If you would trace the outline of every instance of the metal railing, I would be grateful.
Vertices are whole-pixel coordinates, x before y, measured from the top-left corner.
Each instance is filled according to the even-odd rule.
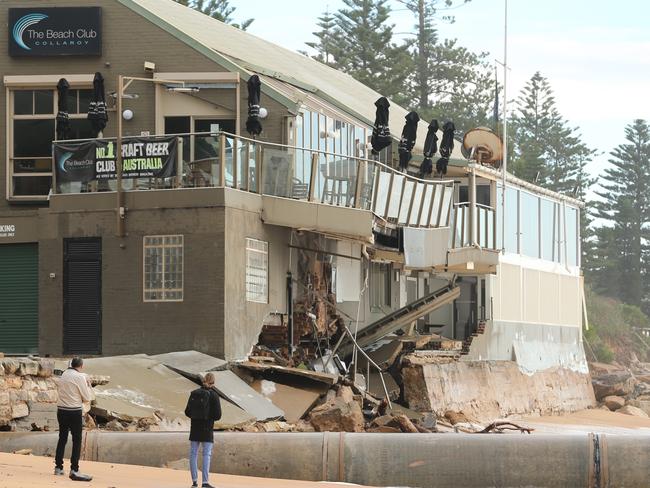
[[[494,209],[488,206],[476,204],[474,215],[472,215],[472,208],[469,202],[454,204],[454,213],[451,248],[474,247],[478,247],[490,249],[496,249],[496,213]]]
[[[122,184],[124,191],[159,189],[210,187],[226,187],[268,195],[338,206],[370,210],[378,217],[394,224],[413,227],[446,227],[450,224],[454,185],[452,180],[423,180],[407,174],[374,160],[350,155],[260,141],[224,132],[172,134],[180,139],[176,176],[165,178],[148,178],[124,179]],[[117,187],[116,179],[86,182],[56,183],[55,193],[63,194],[105,191],[115,191]],[[82,141],[60,141],[66,144]]]

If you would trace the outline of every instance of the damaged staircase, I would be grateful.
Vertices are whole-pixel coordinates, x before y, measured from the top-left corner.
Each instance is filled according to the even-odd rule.
[[[362,348],[371,345],[386,336],[408,325],[419,318],[430,313],[438,308],[451,302],[458,298],[460,294],[460,288],[451,284],[443,287],[417,300],[412,302],[374,322],[359,332],[357,336],[357,344]],[[354,348],[354,344],[351,339],[346,338],[342,343],[338,351],[342,358],[351,354]]]

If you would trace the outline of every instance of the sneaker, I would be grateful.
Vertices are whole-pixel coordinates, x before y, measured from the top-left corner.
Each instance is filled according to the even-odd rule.
[[[77,471],[71,471],[69,476],[71,480],[76,481],[90,481],[92,480],[92,476],[85,474],[83,474]]]
[[[214,486],[207,482],[206,482],[201,485],[202,487],[203,488],[215,488]]]
[[[54,473],[54,475],[61,476],[63,476],[65,473],[63,469],[61,468],[55,468]]]
[[[198,488],[198,483],[195,481],[194,481],[191,486],[193,488]]]

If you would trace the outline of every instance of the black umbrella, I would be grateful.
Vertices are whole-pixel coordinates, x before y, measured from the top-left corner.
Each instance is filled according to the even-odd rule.
[[[441,157],[436,164],[436,170],[438,174],[442,175],[446,174],[450,155],[454,146],[454,137],[455,127],[452,121],[447,121],[443,127],[443,135],[440,147],[440,153]]]
[[[70,86],[68,82],[65,78],[61,78],[57,84],[58,104],[58,112],[56,118],[56,136],[57,140],[64,140],[70,138],[70,126],[68,108],[68,91]]]
[[[432,173],[433,169],[432,157],[437,150],[437,143],[438,139],[437,132],[439,127],[437,119],[433,119],[429,124],[427,133],[424,144],[423,153],[424,159],[420,166],[419,177],[422,178]]]
[[[387,147],[391,144],[391,139],[389,127],[389,111],[390,103],[385,97],[381,97],[375,102],[376,110],[376,116],[371,138],[372,153],[377,156],[381,150]]]
[[[403,128],[402,135],[398,146],[399,160],[399,166],[402,171],[405,171],[412,156],[411,152],[415,144],[417,133],[417,127],[420,119],[418,114],[412,110],[405,117],[406,122]]]
[[[256,136],[262,133],[262,126],[259,119],[260,109],[261,82],[258,75],[252,75],[247,82],[248,92],[248,118],[246,124],[246,129],[251,135]]]
[[[89,105],[88,118],[90,121],[96,137],[105,129],[108,121],[107,109],[106,105],[105,96],[104,79],[101,73],[97,72],[94,77],[93,84],[93,98]]]

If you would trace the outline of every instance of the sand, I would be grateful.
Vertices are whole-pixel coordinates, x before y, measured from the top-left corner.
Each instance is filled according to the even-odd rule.
[[[590,409],[557,416],[523,417],[517,422],[528,427],[533,427],[537,433],[579,433],[592,432],[616,434],[622,435],[629,434],[650,433],[650,419],[633,416],[601,409]]]
[[[0,488],[81,488],[85,487],[102,488],[174,488],[191,486],[191,479],[187,471],[83,461],[80,467],[83,472],[93,475],[93,482],[75,482],[66,477],[53,475],[53,458],[0,453]],[[341,484],[335,483],[295,481],[254,478],[215,474],[210,476],[210,483],[219,488],[340,488]],[[69,465],[66,459],[66,471]]]

